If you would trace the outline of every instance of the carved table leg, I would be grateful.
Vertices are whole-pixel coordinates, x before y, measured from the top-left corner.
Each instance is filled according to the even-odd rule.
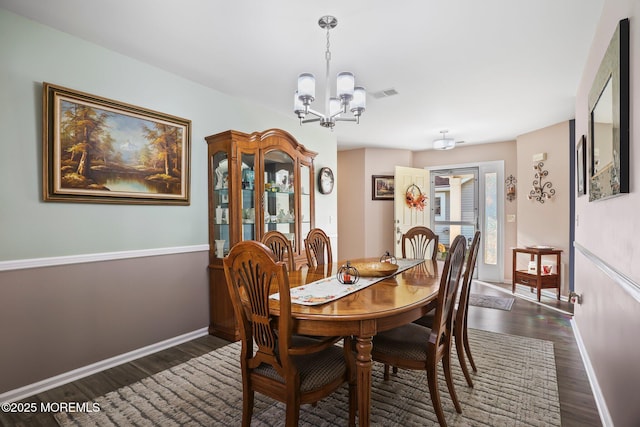
[[[356,343],[357,354],[356,361],[357,386],[358,402],[358,417],[360,426],[369,426],[370,405],[371,399],[371,388],[372,366],[371,352],[372,348],[372,336],[358,336]]]

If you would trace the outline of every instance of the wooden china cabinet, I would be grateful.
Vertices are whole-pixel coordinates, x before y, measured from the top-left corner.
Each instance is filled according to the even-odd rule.
[[[210,254],[209,258],[210,318],[209,333],[233,341],[240,338],[224,275],[222,259],[236,243],[245,240],[260,240],[265,233],[272,230],[280,231],[291,241],[297,266],[306,262],[303,239],[314,226],[314,168],[313,161],[317,153],[308,150],[288,133],[278,129],[270,129],[265,131],[248,134],[231,130],[206,137],[208,148],[208,188],[209,200],[208,209]]]

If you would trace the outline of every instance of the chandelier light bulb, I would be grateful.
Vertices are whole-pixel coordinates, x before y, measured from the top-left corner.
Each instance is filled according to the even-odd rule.
[[[340,72],[337,77],[337,94],[343,103],[348,103],[352,99],[354,91],[355,85],[355,78],[352,72]]]
[[[297,91],[299,100],[305,105],[308,105],[315,100],[315,78],[313,74],[309,73],[301,73],[298,78],[298,89]]]

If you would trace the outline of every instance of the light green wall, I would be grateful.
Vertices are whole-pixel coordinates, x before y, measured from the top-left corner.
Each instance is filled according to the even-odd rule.
[[[108,252],[207,244],[207,180],[205,136],[229,129],[251,132],[279,127],[291,133],[308,148],[319,153],[316,159],[316,171],[322,166],[336,167],[336,142],[331,133],[318,126],[300,127],[293,114],[286,116],[226,95],[136,60],[23,18],[0,8],[0,261]],[[191,206],[145,206],[42,202],[42,85],[43,81],[192,120]],[[336,196],[334,192],[327,196],[316,195],[316,226],[336,227],[328,224],[330,215],[335,217],[337,208]]]

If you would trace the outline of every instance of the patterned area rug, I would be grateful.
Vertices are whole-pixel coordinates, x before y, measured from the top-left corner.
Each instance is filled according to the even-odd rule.
[[[511,297],[502,297],[487,295],[473,294],[469,294],[469,304],[473,306],[488,308],[498,309],[508,311],[510,311],[515,300],[515,298]]]
[[[554,357],[553,342],[470,329],[469,338],[478,373],[473,375],[474,389],[467,386],[456,358],[452,362],[456,390],[463,409],[462,415],[455,412],[441,371],[440,376],[440,390],[447,421],[450,426],[561,426]],[[101,411],[90,413],[56,413],[56,419],[61,426],[223,426],[240,425],[242,395],[239,362],[239,343],[234,343],[122,388],[96,399]],[[438,426],[437,420],[433,411],[424,372],[401,370],[388,381],[382,381],[382,364],[374,363],[372,387],[371,426]],[[347,388],[345,386],[315,406],[302,405],[300,426],[345,426],[348,418]],[[252,425],[259,426],[284,425],[284,405],[257,393]]]

